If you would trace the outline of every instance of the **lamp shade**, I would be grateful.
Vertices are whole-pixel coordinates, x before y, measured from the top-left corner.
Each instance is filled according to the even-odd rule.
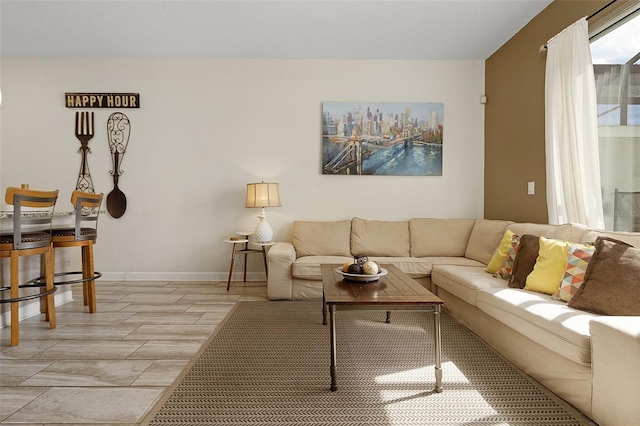
[[[281,203],[279,193],[279,183],[268,183],[262,182],[260,183],[251,183],[247,184],[246,208],[263,207],[280,207]]]

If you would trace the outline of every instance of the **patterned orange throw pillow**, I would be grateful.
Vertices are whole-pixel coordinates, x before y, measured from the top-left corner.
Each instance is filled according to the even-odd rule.
[[[512,274],[513,268],[519,247],[520,243],[520,236],[513,233],[511,242],[509,248],[505,257],[500,267],[497,272],[493,274],[494,277],[501,278],[506,280],[510,279]]]
[[[570,245],[568,250],[567,263],[560,287],[557,292],[551,298],[568,302],[575,295],[577,291],[584,282],[586,270],[596,248],[582,245]]]

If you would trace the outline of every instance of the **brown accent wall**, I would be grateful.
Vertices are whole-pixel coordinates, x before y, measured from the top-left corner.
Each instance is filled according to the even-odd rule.
[[[546,197],[545,133],[544,114],[544,87],[546,54],[539,52],[539,48],[549,39],[582,17],[592,14],[607,4],[610,0],[581,1],[577,0],[555,0],[490,57],[485,62],[485,92],[487,99],[485,110],[485,197],[484,217],[488,219],[502,219],[523,222],[548,223]],[[604,18],[634,2],[618,1],[615,5],[590,20],[589,25],[590,29]],[[527,184],[530,180],[535,182],[535,195],[527,195]]]

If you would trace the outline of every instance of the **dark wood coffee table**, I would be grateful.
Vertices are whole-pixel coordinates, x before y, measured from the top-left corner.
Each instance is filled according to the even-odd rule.
[[[337,385],[335,314],[336,310],[378,310],[387,311],[387,322],[389,322],[389,315],[391,310],[405,310],[432,311],[434,315],[435,365],[436,392],[442,392],[441,345],[440,314],[443,301],[393,265],[381,265],[389,273],[376,281],[368,282],[363,282],[344,280],[342,275],[335,271],[342,265],[322,264],[321,268],[323,283],[323,324],[326,324],[327,307],[329,312],[330,326],[331,364],[330,370],[331,378],[331,391],[337,391]]]

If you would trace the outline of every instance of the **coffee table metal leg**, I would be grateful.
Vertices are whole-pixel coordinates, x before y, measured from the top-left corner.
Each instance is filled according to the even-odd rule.
[[[336,365],[336,343],[335,320],[335,305],[329,305],[330,326],[330,330],[331,362],[330,370],[331,380],[331,386],[330,388],[332,392],[337,390],[336,379],[337,368]]]
[[[441,393],[443,391],[442,380],[441,355],[441,339],[440,316],[441,309],[440,305],[435,305],[433,313],[434,315],[434,329],[435,351],[435,370],[436,384],[434,389],[437,393]]]
[[[327,307],[325,301],[325,295],[323,290],[322,310],[322,314],[323,318],[322,324],[325,325],[327,324],[327,318],[326,320],[327,314]]]

